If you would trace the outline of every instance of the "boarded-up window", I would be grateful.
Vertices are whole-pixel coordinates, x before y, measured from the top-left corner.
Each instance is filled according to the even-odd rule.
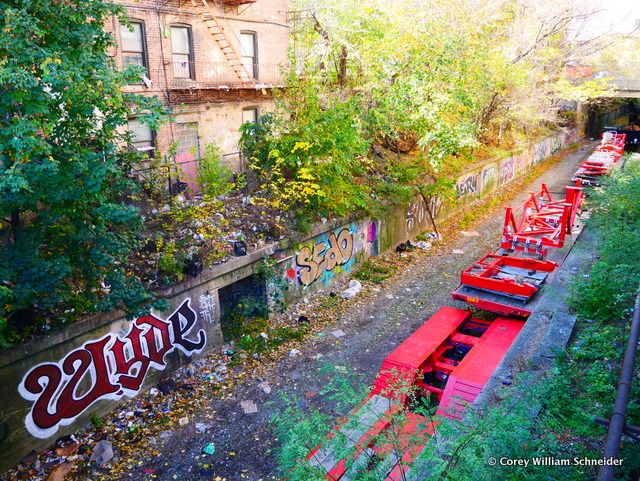
[[[176,139],[178,143],[177,152],[178,155],[188,154],[192,155],[196,158],[200,157],[198,133],[198,124],[194,122],[192,123],[181,123],[176,125]]]
[[[240,35],[242,62],[248,72],[253,78],[258,79],[257,39],[256,32],[242,32]]]
[[[191,28],[184,26],[173,26],[171,29],[171,36],[174,78],[194,78],[194,72],[193,55],[191,37]]]
[[[123,25],[121,27],[121,36],[122,46],[123,64],[125,67],[129,65],[138,65],[146,68],[147,66],[144,35],[144,26],[142,22],[132,22],[130,27]]]

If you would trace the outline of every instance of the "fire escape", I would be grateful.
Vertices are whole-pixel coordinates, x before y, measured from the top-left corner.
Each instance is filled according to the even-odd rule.
[[[197,12],[210,35],[222,53],[224,61],[218,64],[205,66],[207,73],[194,80],[183,80],[175,83],[171,89],[170,99],[172,103],[188,103],[226,98],[232,95],[240,96],[250,90],[254,91],[262,85],[258,80],[242,61],[242,57],[232,42],[233,32],[226,31],[222,21],[216,16],[216,8],[224,8],[225,13],[235,8],[237,15],[243,12],[239,10],[242,5],[250,6],[258,0],[190,0],[191,4]]]

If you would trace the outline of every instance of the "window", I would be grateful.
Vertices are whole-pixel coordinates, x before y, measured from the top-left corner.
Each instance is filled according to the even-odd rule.
[[[255,32],[241,32],[240,39],[242,62],[251,77],[255,79],[258,79],[257,37]]]
[[[250,107],[252,108],[247,108],[243,109],[242,114],[242,124],[244,124],[248,122],[253,123],[257,122],[258,118],[258,108],[254,107]]]
[[[138,65],[147,68],[147,61],[146,48],[144,34],[144,24],[141,22],[135,22],[131,22],[131,31],[128,26],[122,25],[121,28],[122,53],[123,57],[123,66],[125,67],[129,65]]]
[[[191,28],[187,26],[171,26],[171,39],[173,59],[173,69],[175,78],[194,79],[194,65]]]
[[[129,120],[128,124],[129,130],[131,133],[131,146],[137,150],[146,154],[147,157],[154,157],[155,153],[155,134],[149,125],[143,123],[137,120]]]

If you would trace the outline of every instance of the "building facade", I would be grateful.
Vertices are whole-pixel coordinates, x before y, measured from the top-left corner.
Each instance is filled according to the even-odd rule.
[[[173,112],[173,120],[155,131],[133,118],[130,122],[134,147],[165,163],[172,144],[176,149],[175,162],[178,166],[177,173],[181,180],[194,186],[197,160],[208,144],[214,144],[221,149],[224,163],[237,171],[243,167],[238,151],[239,129],[244,122],[253,120],[273,108],[273,90],[282,86],[287,65],[289,28],[287,21],[289,0],[116,0],[128,13],[130,25],[122,25],[115,16],[105,28],[114,35],[117,44],[112,54],[119,69],[130,64],[140,65],[146,71],[138,83],[127,86],[125,91],[159,97]]]

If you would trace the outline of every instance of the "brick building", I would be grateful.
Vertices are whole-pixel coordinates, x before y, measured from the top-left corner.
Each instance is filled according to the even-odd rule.
[[[221,149],[225,163],[237,171],[242,167],[238,152],[239,128],[243,122],[253,120],[273,107],[272,89],[282,86],[287,60],[289,30],[287,22],[288,0],[115,0],[125,7],[131,20],[131,28],[121,25],[115,17],[106,27],[116,38],[115,61],[119,67],[133,63],[144,67],[146,74],[139,84],[126,86],[126,91],[159,97],[174,110],[174,121],[154,132],[134,119],[130,121],[136,148],[164,158],[173,142],[178,142],[176,160],[180,167],[182,179],[191,184],[195,178],[196,160],[207,144],[213,143]]]

